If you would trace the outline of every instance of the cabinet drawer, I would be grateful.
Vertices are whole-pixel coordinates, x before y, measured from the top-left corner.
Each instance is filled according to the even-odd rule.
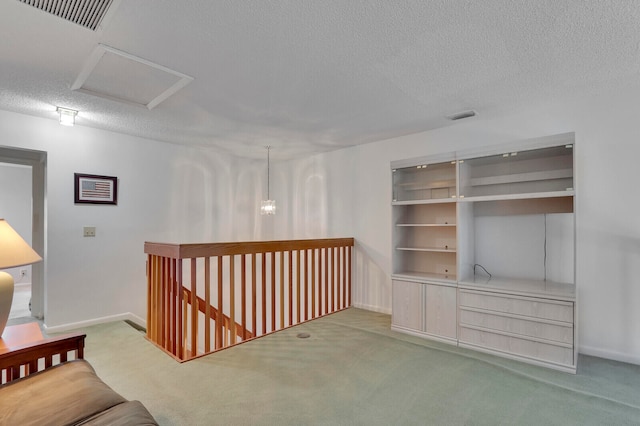
[[[573,345],[574,338],[573,333],[573,326],[569,323],[563,323],[547,320],[535,320],[497,313],[480,311],[473,308],[466,308],[462,307],[460,311],[460,325],[463,326],[467,325],[511,333],[535,338],[548,340]]]
[[[572,366],[574,357],[573,348],[553,345],[548,343],[534,341],[506,335],[461,326],[459,330],[459,339],[461,343],[467,343],[476,346],[501,352],[530,358],[547,362],[551,362],[568,366]]]
[[[560,301],[521,296],[510,296],[497,293],[469,291],[470,290],[460,290],[460,306],[469,307],[530,317],[561,321],[573,324],[574,320],[573,302]]]

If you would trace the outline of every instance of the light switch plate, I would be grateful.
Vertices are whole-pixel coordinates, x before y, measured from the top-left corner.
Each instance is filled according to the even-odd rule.
[[[87,226],[83,227],[83,236],[86,237],[95,237],[96,235],[96,228],[94,227]]]

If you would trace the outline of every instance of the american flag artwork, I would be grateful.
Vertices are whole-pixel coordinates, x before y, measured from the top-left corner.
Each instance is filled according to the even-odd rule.
[[[86,198],[111,199],[112,193],[112,186],[111,182],[107,181],[86,180],[82,180],[82,186],[81,197]]]
[[[78,203],[117,204],[117,178],[108,176],[86,175],[77,173],[75,176],[75,202]]]

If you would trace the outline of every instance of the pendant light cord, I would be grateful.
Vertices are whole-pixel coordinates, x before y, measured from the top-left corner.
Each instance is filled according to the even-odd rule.
[[[268,154],[268,167],[267,186],[267,199],[270,200],[270,152],[271,146],[267,146]]]

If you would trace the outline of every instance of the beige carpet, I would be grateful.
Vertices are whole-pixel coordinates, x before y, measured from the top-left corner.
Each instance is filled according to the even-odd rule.
[[[87,339],[86,356],[103,380],[127,398],[141,400],[161,425],[375,425],[611,425],[640,424],[640,367],[588,357],[581,357],[578,374],[574,376],[424,340],[390,331],[390,316],[352,308],[197,360],[179,364],[147,341],[142,334],[123,322],[86,327]],[[302,331],[311,335],[307,340],[295,337]]]

